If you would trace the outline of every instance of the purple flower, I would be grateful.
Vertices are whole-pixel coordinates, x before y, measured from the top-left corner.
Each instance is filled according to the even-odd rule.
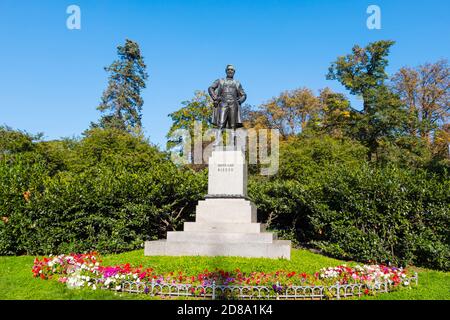
[[[203,286],[207,286],[211,285],[211,282],[208,280],[204,280],[202,284]]]
[[[275,284],[273,285],[272,286],[273,290],[277,292],[281,292],[283,288],[281,288],[283,287],[276,284]]]
[[[111,277],[116,275],[120,270],[120,268],[116,267],[105,267],[102,272],[105,278]]]
[[[144,293],[147,294],[149,293],[149,288],[146,286],[144,290]]]

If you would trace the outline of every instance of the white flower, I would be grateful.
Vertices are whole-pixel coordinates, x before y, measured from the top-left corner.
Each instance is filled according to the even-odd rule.
[[[121,289],[121,288],[120,284],[118,287],[117,285],[115,289],[117,290],[117,291]]]

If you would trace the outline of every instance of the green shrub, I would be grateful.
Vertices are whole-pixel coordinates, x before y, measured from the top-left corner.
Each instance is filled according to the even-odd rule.
[[[0,255],[61,253],[71,251],[99,250],[104,253],[125,251],[139,248],[145,240],[165,238],[167,230],[180,230],[184,220],[193,220],[195,206],[206,192],[207,178],[206,171],[195,172],[185,167],[178,167],[169,160],[169,155],[160,151],[143,138],[115,130],[93,129],[86,132],[84,138],[45,142],[36,142],[33,136],[3,128],[0,133],[6,139],[0,146]],[[276,177],[251,176],[249,180],[249,195],[258,207],[258,221],[267,222],[269,228],[299,244],[316,247],[333,256],[346,259],[399,264],[413,264],[449,271],[449,252],[450,174],[445,162],[424,164],[423,168],[394,164],[390,160],[380,166],[366,161],[366,148],[354,141],[323,136],[290,139],[281,146],[280,170]]]
[[[268,221],[272,229],[295,230],[298,241],[306,245],[312,245],[335,257],[364,261],[390,262],[403,265],[411,263],[423,266],[446,270],[450,270],[449,225],[450,211],[449,202],[450,179],[446,179],[421,169],[413,171],[390,166],[382,168],[373,167],[366,163],[359,166],[349,165],[323,164],[322,168],[314,173],[314,179],[306,179],[302,181],[277,179],[262,181],[250,181],[249,195],[258,206],[259,218],[263,221]]]
[[[72,149],[61,167],[68,169],[51,174],[47,169],[49,158],[33,164],[24,162],[19,156],[10,156],[0,162],[0,211],[5,218],[0,223],[0,254],[45,254],[75,251],[98,250],[102,252],[117,252],[135,249],[141,247],[144,241],[165,237],[167,230],[179,229],[183,221],[191,218],[196,203],[206,191],[206,176],[204,172],[198,174],[188,169],[178,168],[169,160],[167,155],[160,152],[141,139],[127,134],[95,130],[95,135],[82,140]]]

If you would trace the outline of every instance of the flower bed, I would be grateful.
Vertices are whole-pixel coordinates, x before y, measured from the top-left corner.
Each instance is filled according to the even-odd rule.
[[[96,252],[85,254],[76,254],[45,257],[41,259],[36,258],[32,270],[34,277],[45,279],[54,278],[72,288],[78,288],[87,287],[93,290],[101,289],[157,295],[184,296],[196,296],[214,298],[320,298],[340,298],[349,296],[374,294],[378,292],[387,292],[401,287],[410,286],[412,281],[417,285],[417,274],[411,275],[405,269],[378,265],[367,265],[351,267],[344,265],[334,267],[324,268],[314,274],[309,274],[293,271],[281,270],[269,273],[261,272],[245,273],[238,269],[231,271],[217,269],[213,271],[205,270],[201,273],[196,275],[185,274],[181,271],[158,274],[151,268],[133,267],[128,264],[113,266],[102,266],[100,257]]]

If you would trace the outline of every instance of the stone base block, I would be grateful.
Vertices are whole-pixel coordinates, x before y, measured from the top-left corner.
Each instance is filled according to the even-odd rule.
[[[228,256],[234,256],[258,258],[273,258],[271,259],[281,258],[290,259],[291,241],[287,240],[275,240],[271,243],[222,243],[218,242],[214,243],[196,242],[189,242],[173,241],[159,240],[157,241],[146,241],[144,252],[146,256]]]
[[[255,233],[264,232],[266,229],[264,224],[258,223],[214,223],[192,222],[184,222],[184,231],[193,232],[222,232],[227,233],[225,232],[244,233]]]
[[[211,232],[198,232],[176,231],[167,232],[167,240],[171,242],[177,241],[182,242],[194,242],[215,243],[219,242],[242,243],[246,243],[250,242],[255,243],[271,243],[272,241],[277,239],[277,235],[273,233],[263,232],[265,233],[256,233],[220,232],[213,233]]]
[[[215,223],[257,223],[257,208],[250,200],[242,199],[207,198],[209,199],[199,201],[196,210],[196,222]]]
[[[151,241],[145,242],[145,255],[178,256],[230,256],[290,259],[291,241],[277,240],[276,234],[265,232],[265,226],[257,222],[257,209],[254,203],[245,198],[226,198],[212,197],[204,200],[200,200],[196,208],[196,222],[184,222],[184,231],[172,231],[167,233],[167,240]]]

